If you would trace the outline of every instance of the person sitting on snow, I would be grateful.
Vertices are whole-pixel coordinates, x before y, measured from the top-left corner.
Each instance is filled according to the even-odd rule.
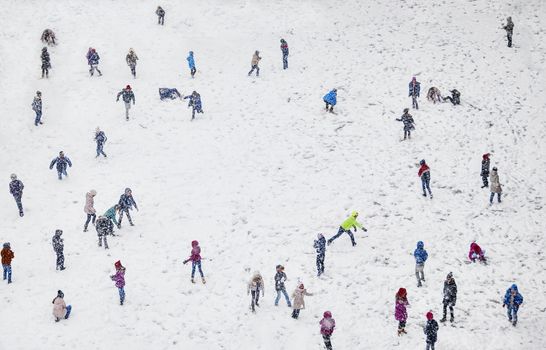
[[[475,242],[474,242],[472,243],[471,243],[469,252],[468,256],[469,258],[472,262],[476,262],[476,260],[478,260],[485,263],[486,259],[485,260],[484,252],[479,245]]]

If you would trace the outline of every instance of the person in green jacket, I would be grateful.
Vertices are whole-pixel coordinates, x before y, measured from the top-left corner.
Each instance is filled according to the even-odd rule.
[[[118,204],[116,204],[116,205],[107,210],[103,216],[111,220],[118,228],[119,229],[120,228],[120,224],[119,223],[116,219],[116,213],[119,212],[119,208],[120,208]]]
[[[361,225],[356,219],[358,216],[358,211],[353,211],[349,217],[342,223],[336,235],[329,239],[327,243],[329,245],[336,239],[341,236],[344,232],[348,234],[351,240],[353,246],[357,246],[353,234],[351,230],[353,227],[356,233],[357,228],[362,229],[365,233],[368,230]]]

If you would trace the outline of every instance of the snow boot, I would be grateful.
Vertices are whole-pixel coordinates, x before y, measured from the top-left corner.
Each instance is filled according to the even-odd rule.
[[[454,321],[454,316],[455,315],[451,314],[450,321],[452,324]]]
[[[446,319],[447,321],[445,314],[442,319],[441,318],[440,322],[446,322]]]
[[[191,283],[195,284],[195,281],[192,277],[191,279]]]
[[[206,281],[204,277],[202,279],[202,283],[205,284],[206,284]],[[257,303],[255,304],[259,306]]]

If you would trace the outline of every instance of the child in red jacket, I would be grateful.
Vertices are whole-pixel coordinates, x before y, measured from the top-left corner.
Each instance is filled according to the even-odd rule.
[[[483,252],[481,248],[476,242],[472,242],[474,243],[471,243],[469,252],[468,256],[469,258],[472,262],[476,262],[476,260],[478,260],[485,263],[486,261],[484,254],[484,250]]]

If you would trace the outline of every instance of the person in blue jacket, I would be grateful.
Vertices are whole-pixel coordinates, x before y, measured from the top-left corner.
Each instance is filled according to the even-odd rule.
[[[288,67],[288,60],[289,50],[287,42],[283,39],[281,39],[280,42],[281,43],[280,47],[282,52],[283,62],[283,69],[287,69]]]
[[[189,68],[190,68],[191,77],[194,78],[194,76],[196,72],[195,62],[193,54],[194,54],[193,51],[189,51],[189,54],[187,58]]]
[[[317,255],[316,260],[317,271],[317,276],[319,276],[324,273],[324,265],[326,246],[326,240],[322,233],[318,233],[317,238],[318,239],[314,241],[314,247],[316,250]]]
[[[159,88],[160,101],[161,100],[170,99],[172,100],[178,98],[182,99],[182,96],[176,88]]]
[[[409,92],[408,97],[412,97],[412,101],[413,107],[414,109],[418,109],[418,104],[417,99],[420,95],[420,82],[417,82],[416,77],[413,77],[411,82],[409,84]]]
[[[97,153],[96,157],[98,157],[102,154],[105,157],[107,157],[103,150],[104,144],[107,140],[107,138],[104,132],[99,129],[101,128],[97,127],[95,133],[95,140],[97,144],[96,153]]]
[[[91,48],[88,52],[86,56],[86,57],[88,61],[88,65],[90,66],[89,73],[90,71],[90,76],[94,76],[94,70],[98,71],[99,76],[103,76],[101,72],[98,68],[100,57],[94,48]]]
[[[326,106],[326,111],[328,111],[331,113],[333,113],[333,107],[336,105],[337,101],[337,89],[334,88],[323,97],[323,101],[325,102]]]
[[[192,107],[192,119],[190,120],[194,120],[196,111],[198,113],[204,113],[202,109],[202,105],[201,101],[200,94],[195,91],[193,91],[191,95],[183,97],[185,98],[183,99],[189,99],[188,107]]]
[[[11,174],[10,179],[11,177],[11,181],[9,185],[9,189],[15,200],[18,208],[20,217],[23,217],[24,215],[22,203],[22,197],[24,186],[24,184],[18,179],[16,174]]]
[[[123,214],[126,214],[128,219],[131,226],[134,226],[129,211],[133,209],[133,205],[138,212],[138,207],[132,195],[132,191],[130,188],[126,188],[123,194],[121,195],[118,203],[119,207],[120,215],[118,225],[117,223],[118,228],[121,228],[121,223],[123,218]]]
[[[42,97],[41,99],[42,94],[40,91],[36,91],[36,96],[35,96],[31,105],[32,109],[35,113],[36,114],[35,119],[35,127],[44,123],[41,121],[42,113]]]
[[[56,169],[58,173],[58,176],[59,180],[62,180],[62,175],[68,176],[66,171],[67,167],[67,165],[71,167],[72,167],[72,164],[69,158],[65,156],[63,151],[60,151],[58,157],[54,158],[50,164],[50,169],[53,169],[53,166],[56,165]]]
[[[422,241],[418,241],[420,242],[417,242],[417,246],[414,252],[414,257],[416,262],[415,273],[417,280],[417,287],[421,287],[422,285],[421,281],[425,282],[424,271],[424,265],[428,257],[428,253],[427,252],[424,248],[424,244]]]
[[[504,298],[503,307],[507,306],[507,314],[509,322],[512,322],[512,326],[516,326],[517,322],[517,313],[520,306],[523,302],[523,296],[519,293],[517,285],[513,284],[506,292]]]

